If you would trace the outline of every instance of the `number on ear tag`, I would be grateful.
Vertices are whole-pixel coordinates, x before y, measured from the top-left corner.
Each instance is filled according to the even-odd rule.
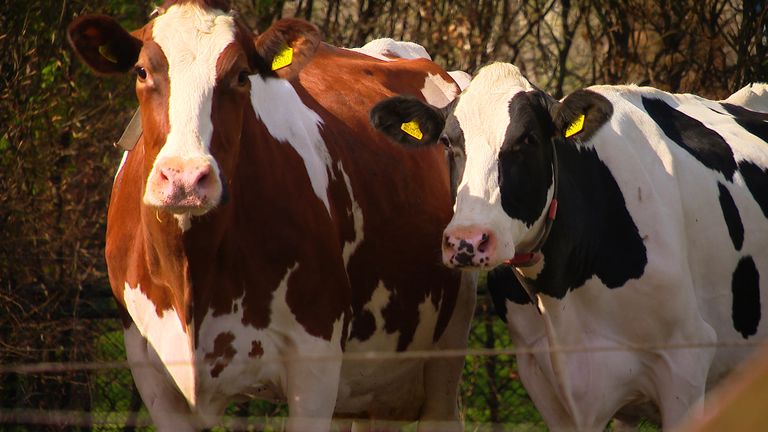
[[[282,50],[275,55],[272,62],[272,69],[273,71],[289,66],[292,62],[293,52],[293,48],[287,45],[285,45]]]
[[[407,134],[420,141],[423,137],[423,134],[421,130],[417,121],[413,120],[408,122],[401,125],[401,130]]]
[[[569,125],[565,132],[565,137],[567,138],[572,136],[582,131],[583,129],[585,119],[585,115],[581,114]]]

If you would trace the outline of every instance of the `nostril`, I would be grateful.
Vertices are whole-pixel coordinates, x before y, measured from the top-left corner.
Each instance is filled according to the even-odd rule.
[[[168,182],[169,181],[169,177],[168,173],[166,169],[161,169],[160,172],[160,180],[164,182]]]
[[[489,244],[490,240],[490,236],[486,233],[482,233],[481,239],[477,246],[477,251],[481,253],[485,253]]]
[[[200,168],[193,184],[198,187],[204,187],[206,183],[210,177],[211,170],[210,166],[205,166]]]
[[[450,236],[446,235],[444,235],[443,242],[443,247],[447,249],[452,247],[452,245],[450,241]]]

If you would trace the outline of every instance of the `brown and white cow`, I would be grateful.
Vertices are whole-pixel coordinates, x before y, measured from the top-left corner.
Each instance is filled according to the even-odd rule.
[[[150,23],[130,34],[108,16],[83,16],[70,25],[69,40],[89,67],[102,74],[134,72],[144,134],[118,170],[109,204],[106,254],[111,285],[123,312],[126,348],[134,379],[156,425],[162,430],[188,430],[213,425],[230,401],[251,397],[287,401],[290,412],[287,428],[294,431],[327,430],[333,414],[370,421],[421,420],[420,428],[458,429],[457,392],[463,359],[412,357],[392,360],[342,360],[343,352],[402,352],[464,347],[474,302],[474,281],[440,266],[440,230],[452,217],[448,170],[441,148],[415,152],[394,147],[368,125],[367,114],[374,103],[395,93],[405,93],[445,106],[458,90],[448,74],[428,59],[385,61],[322,43],[316,27],[298,20],[281,20],[256,39],[222,2],[172,1]]]

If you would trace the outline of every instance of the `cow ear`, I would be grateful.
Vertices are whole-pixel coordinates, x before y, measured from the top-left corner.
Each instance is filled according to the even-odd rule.
[[[290,79],[296,76],[299,72],[310,60],[314,55],[322,38],[319,29],[311,23],[296,19],[281,19],[273,24],[270,28],[256,38],[256,49],[258,53],[278,76],[285,79]]]
[[[613,112],[612,104],[603,96],[590,90],[578,90],[565,98],[562,102],[553,106],[551,110],[556,136],[567,138],[577,138],[583,141],[587,140],[599,130],[602,125],[609,121]]]
[[[69,25],[67,34],[69,42],[75,51],[91,69],[98,73],[105,74],[115,74],[127,72],[133,68],[138,58],[142,46],[142,42],[130,34],[112,18],[104,15],[86,15],[78,18]]]
[[[396,96],[377,103],[370,111],[370,121],[374,128],[380,131],[396,142],[408,147],[421,147],[436,143],[444,127],[445,117],[442,111],[417,99],[407,96]]]

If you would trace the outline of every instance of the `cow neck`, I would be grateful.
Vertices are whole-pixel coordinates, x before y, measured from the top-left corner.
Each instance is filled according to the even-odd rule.
[[[548,264],[553,256],[549,254],[554,251],[552,244],[557,242],[558,232],[553,230],[561,197],[565,197],[566,209],[568,202],[570,181],[568,172],[563,166],[567,161],[561,162],[558,157],[557,146],[563,148],[567,145],[561,137],[550,141],[552,146],[553,188],[553,193],[544,223],[536,242],[530,252],[517,255],[504,263],[513,267],[513,273],[541,317],[544,325],[544,329],[549,345],[555,347],[562,346],[558,333],[552,319],[552,313],[539,297],[539,293],[549,294],[545,285],[541,285],[525,276],[528,269],[541,261],[542,257],[546,256],[547,260],[544,265]],[[580,424],[579,413],[573,398],[566,365],[563,353],[557,350],[552,350],[549,355],[549,360],[554,371],[555,383],[559,391],[563,396],[566,409]],[[561,174],[565,177],[564,191],[560,190],[559,186]]]
[[[189,324],[192,318],[190,314],[191,309],[190,298],[191,290],[188,270],[189,264],[181,231],[175,218],[170,214],[147,206],[141,203],[141,221],[143,241],[145,253],[146,267],[153,285],[164,290],[171,305],[179,316],[182,322]]]
[[[533,247],[527,252],[519,252],[515,254],[513,258],[504,262],[504,264],[519,268],[531,267],[540,262],[542,256],[541,249],[547,241],[557,214],[558,204],[559,166],[555,141],[550,139],[552,150],[553,193],[544,221],[544,224],[537,236]]]
[[[548,238],[541,248],[543,259],[539,265],[529,268],[518,268],[535,292],[562,299],[569,291],[582,286],[595,276],[609,288],[620,288],[630,279],[640,277],[647,261],[644,243],[631,216],[627,210],[621,190],[608,166],[600,159],[593,144],[585,143],[572,139],[565,139],[558,144],[559,182],[557,219],[552,222]]]

